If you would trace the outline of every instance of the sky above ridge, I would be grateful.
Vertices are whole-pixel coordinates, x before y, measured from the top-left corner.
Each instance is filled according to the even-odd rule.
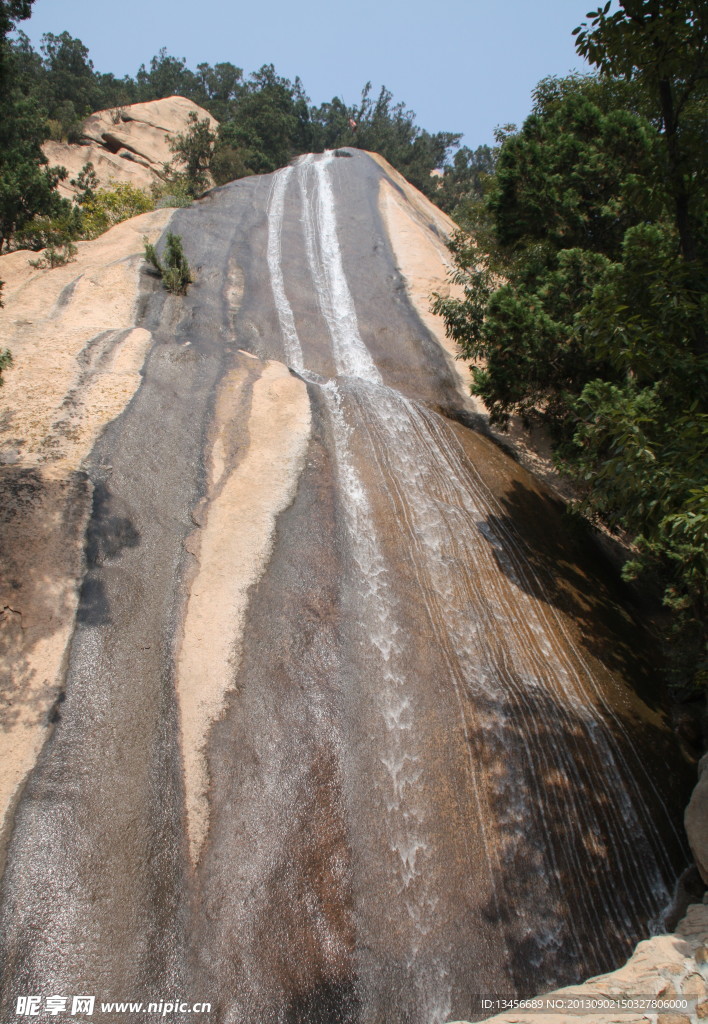
[[[532,88],[544,76],[588,68],[575,52],[572,31],[597,4],[592,0],[405,0],[359,0],[356,6],[324,0],[250,0],[249,4],[223,0],[122,0],[116,5],[87,0],[35,0],[31,20],[19,24],[38,48],[43,33],[67,31],[87,46],[97,71],[132,75],[164,46],[171,55],[186,58],[189,68],[228,60],[248,73],[272,62],[278,73],[292,79],[298,74],[312,102],[318,104],[339,95],[347,104],[358,102],[362,86],[370,79],[376,93],[382,84],[416,113],[418,125],[429,130],[463,132],[465,145],[492,144],[495,125],[521,123],[530,110]]]

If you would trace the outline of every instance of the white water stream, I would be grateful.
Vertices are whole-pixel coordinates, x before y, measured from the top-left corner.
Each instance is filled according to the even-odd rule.
[[[648,784],[640,759],[550,600],[543,600],[543,583],[527,559],[519,538],[442,418],[386,386],[361,337],[338,240],[331,154],[307,157],[275,175],[269,210],[268,263],[287,361],[319,389],[329,417],[337,467],[342,514],[355,567],[359,622],[353,629],[362,648],[381,726],[371,732],[381,772],[369,768],[371,784],[384,788],[381,825],[390,854],[391,906],[376,909],[383,921],[407,920],[405,977],[395,981],[415,988],[415,1021],[444,1022],[453,1011],[448,946],[439,929],[446,899],[445,857],[467,858],[462,874],[471,894],[484,893],[488,916],[498,919],[496,957],[510,970],[516,934],[533,941],[529,954],[542,986],[559,952],[602,970],[587,947],[589,935],[602,947],[610,920],[620,933],[636,934],[647,908],[657,909],[667,902],[671,866],[636,779]],[[442,673],[438,684],[456,719],[449,724],[466,765],[469,834],[459,837],[460,852],[446,854],[426,781],[428,751],[440,743],[417,705],[417,683],[408,658],[400,588],[394,587],[374,506],[397,522],[400,556],[415,584],[409,600],[417,602],[427,620],[428,642]],[[293,310],[285,294],[279,244],[287,185],[293,202],[297,178],[305,252],[320,311],[328,331],[338,380],[325,381],[308,374]],[[366,1019],[379,1019],[377,996],[363,993]],[[587,896],[567,913],[574,882]]]

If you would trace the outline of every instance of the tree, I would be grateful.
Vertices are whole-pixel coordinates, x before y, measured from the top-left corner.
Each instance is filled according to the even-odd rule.
[[[444,164],[443,175],[437,186],[434,197],[436,204],[453,217],[464,215],[465,204],[479,200],[483,193],[484,184],[494,172],[498,152],[485,144],[473,150],[465,146],[457,150],[451,163]]]
[[[28,19],[31,15],[31,8],[34,0],[0,0],[0,87],[4,88],[5,82],[8,72],[8,62],[11,51],[7,39],[8,35],[15,27],[17,22]]]
[[[0,26],[4,31],[0,43],[0,67],[2,74],[2,88],[0,92],[0,251],[18,230],[22,229],[37,214],[55,214],[68,205],[57,193],[56,185],[67,175],[63,168],[49,167],[40,146],[48,136],[48,124],[35,99],[23,96],[16,75],[15,53],[5,37],[16,21],[30,16],[31,4],[13,0],[0,0]]]
[[[708,366],[705,354],[707,245],[705,199],[684,166],[684,178],[691,187],[688,209],[693,248],[689,259],[679,217],[659,93],[648,88],[646,75],[610,76],[607,69],[599,78],[546,80],[536,89],[534,109],[521,130],[503,134],[494,180],[481,204],[480,231],[475,240],[459,235],[453,245],[458,280],[466,288],[464,301],[438,299],[435,306],[466,357],[476,360],[473,390],[487,402],[492,419],[503,424],[512,413],[545,419],[552,427],[561,467],[575,479],[581,494],[580,509],[626,535],[635,548],[624,575],[660,579],[666,605],[672,610],[673,668],[676,679],[702,678],[705,668],[708,555]],[[683,124],[693,125],[704,102],[697,86],[685,100]],[[699,140],[688,127],[681,140],[698,167]],[[694,61],[689,53],[687,79]]]
[[[47,166],[48,162],[41,150],[41,143],[47,138],[47,123],[34,101],[21,98],[16,92],[0,102],[0,252],[9,240],[38,214],[57,215],[66,203],[55,190],[58,182],[67,176],[63,168]]]
[[[167,54],[166,48],[163,47],[156,56],[151,57],[149,72],[143,64],[138,71],[136,77],[138,97],[142,101],[147,101],[175,95],[180,95],[191,99],[198,88],[197,77],[188,69],[184,58],[176,58]]]
[[[7,37],[18,21],[25,20],[30,17],[33,0],[0,0],[0,147],[2,146],[3,122],[6,117],[11,120],[13,111],[9,98],[11,86],[8,81],[11,77],[12,50],[8,43]],[[4,187],[9,192],[8,171],[7,163],[0,148],[0,198]],[[2,372],[12,364],[12,355],[8,349],[0,349],[0,387],[3,382]],[[0,253],[4,239],[0,224]],[[11,129],[5,132],[12,138],[13,133]],[[0,296],[2,292],[3,282],[0,282]],[[4,305],[0,298],[0,306]]]
[[[71,142],[79,142],[83,119],[96,109],[99,93],[93,66],[88,50],[80,40],[73,38],[67,31],[57,35],[49,33],[43,35],[41,49],[44,56],[44,75],[42,85],[42,100],[51,120],[59,121],[63,136]]]
[[[209,170],[212,160],[217,139],[217,133],[211,129],[208,117],[201,120],[193,110],[189,115],[189,127],[187,131],[179,134],[169,142],[170,148],[184,169],[188,193],[193,196],[201,195],[209,185]]]
[[[116,224],[154,209],[154,201],[146,192],[127,182],[115,182],[107,188],[90,188],[84,192],[81,203],[81,237],[91,239],[100,235]]]
[[[534,109],[520,130],[504,134],[490,188],[483,201],[487,226],[478,243],[457,239],[455,255],[466,297],[463,303],[440,299],[435,308],[446,317],[448,332],[458,343],[464,356],[478,364],[473,369],[476,393],[487,403],[493,421],[504,425],[514,413],[528,419],[542,416],[560,438],[572,425],[569,400],[597,375],[611,374],[606,358],[587,346],[576,329],[576,318],[613,258],[619,257],[625,230],[648,212],[653,201],[651,185],[656,132],[647,120],[625,109],[613,109],[598,96],[597,83],[571,77],[553,86],[543,81],[536,91]]]
[[[253,173],[267,173],[287,164],[296,155],[310,150],[313,138],[308,101],[299,78],[293,82],[278,75],[272,65],[267,65],[250,75],[239,94],[231,120],[221,125],[219,136],[219,146],[242,152],[246,167]]]
[[[610,14],[610,3],[588,15],[591,21],[575,29],[577,51],[607,75],[618,76],[637,81],[652,99],[660,116],[666,156],[666,179],[673,199],[675,219],[684,258],[689,261],[697,260],[697,232],[699,228],[696,204],[701,202],[702,186],[701,160],[705,153],[705,104],[691,103],[699,95],[704,101],[708,76],[708,8],[702,0],[673,0],[670,5],[661,0],[620,0],[619,8]]]
[[[212,115],[220,122],[226,121],[232,116],[235,102],[241,93],[243,88],[242,82],[243,74],[241,69],[228,62],[224,62],[211,66],[206,63],[202,63],[197,66],[197,84],[199,95],[197,102],[206,107]]]
[[[349,146],[378,152],[420,189],[432,198],[436,198],[437,182],[431,178],[431,172],[444,164],[451,148],[457,145],[461,136],[446,132],[431,134],[415,125],[415,114],[401,102],[394,103],[392,93],[383,86],[375,100],[372,95],[372,86],[369,81],[362,90],[360,103],[348,108],[339,97],[310,111],[311,124],[310,133],[315,149]]]

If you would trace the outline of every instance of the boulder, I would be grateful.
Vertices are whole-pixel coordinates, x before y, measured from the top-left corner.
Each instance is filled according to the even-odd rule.
[[[698,772],[698,781],[685,812],[684,821],[689,844],[696,864],[704,883],[708,884],[708,753],[699,761]]]
[[[580,984],[557,990],[527,1001],[528,1009],[519,1008],[486,1019],[482,1024],[588,1024],[645,1024],[653,1020],[661,1024],[688,1024],[705,1018],[708,1011],[708,904],[695,904],[688,907],[686,914],[673,934],[656,935],[639,943],[627,963],[613,972],[590,979]],[[628,1006],[618,1011],[604,1006],[609,1000],[628,1000]],[[641,1003],[653,999],[665,1004],[657,1010]],[[678,1000],[688,1000],[688,1007],[682,1007]],[[469,1024],[459,1020],[453,1022],[451,1017],[451,1024]]]
[[[72,197],[77,190],[69,184],[87,162],[91,162],[102,187],[113,181],[126,182],[146,190],[163,175],[163,165],[171,161],[174,155],[169,147],[170,140],[189,129],[189,114],[195,113],[200,120],[208,119],[212,129],[218,128],[218,122],[203,108],[185,97],[175,96],[168,98],[100,111],[89,116],[84,123],[82,138],[79,144],[47,142],[43,148],[50,165],[65,166],[69,177],[59,186],[63,196]]]

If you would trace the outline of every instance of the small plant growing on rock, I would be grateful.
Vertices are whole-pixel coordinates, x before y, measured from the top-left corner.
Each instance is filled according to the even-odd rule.
[[[29,265],[36,269],[51,269],[68,264],[76,259],[77,248],[71,241],[68,241],[58,246],[51,242],[48,244],[41,257],[36,260],[29,260]]]
[[[155,269],[161,278],[166,288],[174,294],[184,294],[188,286],[193,280],[188,262],[183,251],[181,237],[169,231],[162,261],[158,256],[155,246],[145,240],[145,258]]]

